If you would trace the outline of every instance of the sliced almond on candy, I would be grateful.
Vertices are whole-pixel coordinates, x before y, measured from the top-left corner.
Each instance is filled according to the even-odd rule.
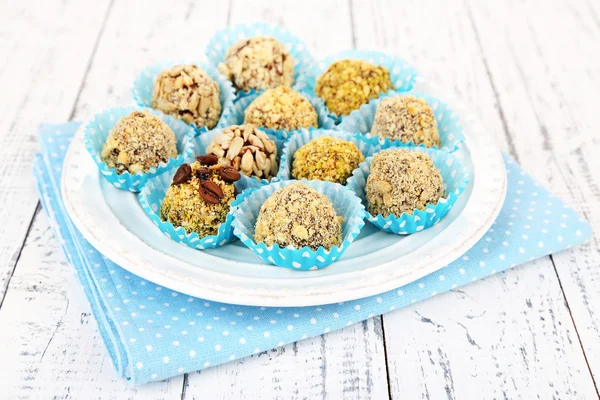
[[[173,178],[172,184],[177,185],[188,182],[191,178],[192,172],[192,170],[189,164],[185,163],[178,168]]]

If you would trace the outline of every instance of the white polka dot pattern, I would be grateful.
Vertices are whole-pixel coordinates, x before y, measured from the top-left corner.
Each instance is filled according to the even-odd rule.
[[[259,36],[269,36],[274,38],[285,45],[295,62],[294,69],[294,81],[297,82],[301,72],[307,69],[314,61],[304,42],[286,30],[274,24],[241,24],[218,31],[210,40],[206,49],[206,55],[209,62],[216,67],[219,63],[224,62],[226,53],[229,48],[239,40]],[[253,94],[256,92],[252,90],[248,92],[238,92],[238,98]]]
[[[136,107],[118,107],[105,110],[95,115],[85,126],[83,140],[86,148],[104,177],[117,188],[134,192],[139,192],[149,179],[165,172],[170,169],[178,166],[193,155],[194,147],[190,140],[194,133],[193,129],[183,122],[152,109]],[[178,154],[177,158],[171,158],[167,163],[161,162],[157,168],[152,168],[146,173],[138,172],[132,175],[127,171],[118,175],[115,168],[110,168],[101,158],[102,148],[108,137],[110,131],[120,118],[128,115],[135,110],[146,110],[159,117],[172,129],[176,137]]]
[[[293,156],[297,150],[314,139],[324,136],[328,136],[337,138],[351,142],[355,144],[365,158],[372,156],[377,152],[381,150],[380,144],[375,144],[363,139],[362,135],[353,133],[327,129],[318,129],[310,128],[308,129],[303,129],[299,131],[284,144],[280,162],[280,167],[277,176],[278,180],[286,180],[293,179],[291,173],[292,170]]]
[[[138,106],[151,108],[152,104],[152,96],[154,84],[157,76],[163,71],[176,65],[189,64],[194,64],[209,75],[212,80],[216,82],[219,87],[219,94],[222,111],[218,125],[225,123],[224,118],[227,110],[231,109],[235,96],[235,92],[230,81],[227,79],[212,65],[193,61],[178,60],[159,63],[147,67],[139,73],[133,85],[132,94],[134,100]],[[193,124],[189,124],[198,132],[206,131],[206,128],[198,128]]]
[[[388,138],[382,139],[377,136],[372,137],[370,133],[377,108],[383,98],[392,96],[405,95],[414,95],[418,98],[422,98],[429,104],[433,111],[436,119],[437,126],[441,141],[440,149],[449,152],[453,152],[460,148],[462,142],[464,142],[465,138],[458,116],[454,112],[449,105],[437,98],[425,93],[412,91],[403,93],[391,91],[368,103],[361,106],[360,109],[352,111],[335,129],[351,132],[360,132],[371,144],[381,144],[382,148],[386,148],[396,146],[415,146],[414,142],[404,143],[399,140],[392,141]],[[419,147],[425,147],[423,143]],[[433,148],[439,148],[435,145]]]
[[[362,60],[376,65],[385,67],[390,73],[390,77],[395,90],[404,92],[412,89],[418,74],[416,70],[406,62],[400,58],[387,55],[387,54],[375,51],[357,50],[348,50],[328,57],[318,62],[314,63],[298,81],[294,87],[297,90],[301,90],[309,93],[315,96],[316,79],[324,73],[331,64],[337,61],[345,59],[353,59]],[[340,116],[330,113],[330,117],[337,123],[343,122],[348,116]]]
[[[175,167],[168,172],[150,179],[142,189],[138,196],[140,204],[147,215],[162,232],[166,236],[175,241],[195,249],[202,250],[220,247],[235,240],[231,224],[233,219],[232,215],[228,214],[226,220],[219,227],[217,235],[211,235],[202,238],[195,232],[188,234],[183,227],[175,227],[172,223],[162,220],[159,215],[161,204],[171,183],[176,170]],[[242,201],[239,197],[231,203],[231,207],[233,207]]]
[[[487,234],[467,254],[439,271],[398,289],[364,299],[316,307],[274,308],[238,306],[191,298],[136,277],[103,257],[80,236],[66,216],[60,197],[61,161],[70,138],[77,128],[76,122],[57,126],[46,125],[41,129],[40,138],[43,155],[36,155],[35,172],[43,206],[69,261],[73,265],[98,322],[99,329],[118,373],[137,383],[152,381],[216,365],[299,340],[339,329],[370,317],[400,308],[528,261],[581,243],[592,235],[590,226],[573,211],[531,179],[511,159],[506,158],[508,177],[508,192],[505,204],[497,220]],[[55,151],[59,157],[51,156]]]
[[[226,111],[223,116],[219,127],[225,127],[231,125],[239,125],[244,123],[245,114],[244,113],[246,109],[259,95],[259,93],[254,93],[246,96],[237,98],[231,108]],[[306,93],[301,94],[306,97],[315,110],[318,116],[318,128],[327,129],[334,129],[335,123],[328,113],[327,109],[322,99],[316,96],[312,96]],[[279,139],[286,139],[292,135],[295,131],[268,129],[261,127],[260,129],[271,135],[276,137]]]
[[[446,196],[442,198],[435,204],[428,204],[425,210],[415,210],[411,215],[404,213],[399,216],[391,215],[384,218],[381,214],[374,216],[367,211],[367,220],[380,229],[386,232],[402,235],[412,234],[434,226],[448,213],[467,186],[470,179],[470,174],[466,166],[453,154],[440,150],[422,147],[406,147],[406,149],[427,154],[432,160],[434,165],[441,175],[445,186]],[[348,179],[347,187],[356,193],[367,210],[367,204],[365,190],[366,183],[368,178],[373,157],[369,157],[354,170],[352,176]]]
[[[290,181],[277,182],[259,189],[247,190],[238,196],[235,202],[244,200],[243,207],[232,207],[231,212],[234,218],[232,222],[234,233],[244,244],[264,260],[274,265],[297,270],[313,270],[326,267],[341,257],[344,252],[357,236],[364,225],[365,210],[360,200],[352,191],[341,185],[326,181],[288,180]],[[256,221],[261,207],[271,194],[280,188],[296,182],[302,182],[328,197],[339,216],[343,217],[342,228],[342,244],[327,250],[321,246],[316,252],[308,247],[300,249],[288,248],[281,248],[276,244],[268,247],[263,243],[255,243],[253,239]]]

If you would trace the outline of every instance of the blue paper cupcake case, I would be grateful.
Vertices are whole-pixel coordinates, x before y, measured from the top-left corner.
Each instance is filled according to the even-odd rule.
[[[245,96],[236,98],[232,106],[222,118],[222,124],[218,127],[224,127],[232,125],[239,125],[244,123],[245,113],[246,108],[261,94],[257,93],[253,93]],[[317,113],[318,119],[317,123],[319,128],[328,129],[334,128],[335,124],[334,120],[330,118],[329,114],[322,99],[309,95],[306,93],[301,93],[311,104]],[[294,134],[298,130],[291,130],[293,131],[269,129],[262,127],[259,128],[270,135],[277,137],[279,139],[286,139]]]
[[[305,70],[307,70],[314,61],[314,59],[303,41],[286,30],[276,25],[257,23],[255,24],[241,24],[226,28],[216,33],[211,39],[206,49],[206,55],[210,63],[216,68],[219,64],[224,62],[228,49],[238,41],[242,39],[258,36],[269,36],[274,38],[285,45],[290,54],[294,59],[294,82],[297,82]],[[246,91],[238,91],[238,96],[244,96],[258,92],[256,90]]]
[[[317,97],[315,90],[317,80],[329,67],[334,62],[345,59],[353,59],[362,60],[376,65],[385,67],[389,72],[392,83],[395,91],[402,92],[408,91],[412,89],[418,74],[416,70],[401,58],[388,55],[382,52],[362,50],[347,50],[326,58],[313,64],[309,70],[300,79],[293,87],[297,90],[306,92]],[[339,115],[329,112],[330,116],[337,124],[344,120],[349,116],[343,115]]]
[[[354,143],[362,153],[365,158],[372,156],[377,152],[381,150],[380,144],[375,144],[361,139],[361,135],[337,130],[323,129],[315,129],[312,128],[299,131],[290,138],[284,145],[280,161],[280,166],[277,177],[280,181],[293,179],[291,173],[292,169],[293,157],[295,153],[298,149],[312,140],[324,136],[329,136],[339,138]]]
[[[209,75],[218,85],[220,94],[221,114],[219,121],[220,123],[226,112],[232,105],[235,98],[235,92],[231,82],[227,79],[212,65],[203,62],[181,61],[168,61],[152,65],[147,67],[138,74],[132,89],[132,95],[134,100],[138,106],[152,108],[152,97],[154,84],[157,77],[162,71],[169,69],[176,65],[193,64],[197,66]],[[204,127],[198,127],[194,124],[189,124],[199,131]]]
[[[171,183],[176,168],[167,173],[149,180],[147,184],[138,195],[141,206],[156,226],[169,238],[179,243],[195,249],[202,250],[220,247],[237,239],[233,234],[233,230],[231,225],[233,218],[231,211],[229,212],[225,221],[219,227],[217,235],[212,235],[201,238],[196,232],[188,234],[183,227],[175,227],[172,223],[162,220],[159,215],[162,202]],[[229,205],[231,210],[243,200],[239,194],[236,199]]]
[[[214,137],[222,132],[224,128],[220,128],[205,132],[197,132],[191,141],[194,146],[195,155],[204,155],[206,149]],[[247,189],[254,188],[258,188],[269,184],[270,183],[279,181],[277,177],[273,177],[270,181],[265,179],[258,179],[254,177],[249,177],[241,173],[241,178],[235,184],[240,192]],[[278,138],[272,135],[268,135],[270,139],[274,141],[277,148],[277,152],[278,158],[282,153],[284,144],[284,140]],[[191,156],[187,161],[191,163],[195,161]]]
[[[470,173],[467,168],[458,158],[451,154],[440,150],[420,147],[405,148],[403,149],[425,153],[432,159],[434,165],[440,173],[446,187],[446,197],[440,199],[437,204],[428,204],[425,210],[415,210],[412,215],[404,213],[398,217],[391,215],[385,218],[380,214],[375,216],[366,211],[368,221],[385,232],[403,235],[415,233],[431,227],[438,223],[451,209],[460,195],[468,185],[470,178]],[[367,210],[365,188],[373,157],[369,157],[353,172],[353,176],[348,180],[347,187],[354,191],[361,200]]]
[[[394,91],[386,93],[379,98],[361,106],[359,110],[352,111],[335,129],[356,133],[364,134],[363,139],[373,144],[379,144],[384,149],[391,147],[425,147],[424,144],[416,145],[412,142],[404,143],[399,140],[391,140],[388,138],[381,138],[370,134],[377,108],[384,98],[403,95],[413,95],[426,101],[429,105],[434,113],[441,141],[441,145],[440,149],[449,152],[453,152],[459,149],[465,140],[463,130],[458,117],[447,103],[426,93],[420,92],[399,92]],[[439,149],[435,145],[433,149]]]
[[[194,134],[194,130],[182,121],[178,120],[152,109],[137,107],[119,107],[105,110],[95,115],[87,124],[84,129],[84,144],[103,176],[117,188],[134,192],[139,192],[149,179],[163,173],[172,168],[180,165],[194,153],[194,146],[191,140]],[[111,168],[102,160],[101,155],[102,148],[115,124],[123,117],[134,111],[147,111],[161,118],[173,131],[176,137],[178,154],[177,158],[172,158],[166,163],[160,163],[158,167],[153,167],[146,173],[138,172],[132,175],[128,172],[118,174],[115,168]]]
[[[243,192],[238,198],[244,201],[237,206],[232,208],[234,234],[248,247],[264,260],[277,266],[303,271],[320,269],[330,265],[341,257],[344,252],[352,242],[359,234],[364,224],[365,211],[360,199],[351,191],[344,186],[330,182],[301,180],[303,181],[285,181],[273,183],[258,189]],[[343,243],[339,246],[334,246],[329,251],[321,247],[316,251],[309,248],[295,249],[291,247],[282,248],[277,245],[267,246],[263,243],[255,243],[253,238],[256,220],[262,205],[276,190],[296,182],[302,182],[328,197],[332,203],[338,215],[343,216],[342,233]]]

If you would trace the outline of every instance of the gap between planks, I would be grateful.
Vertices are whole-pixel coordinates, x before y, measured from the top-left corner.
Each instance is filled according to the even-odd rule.
[[[110,0],[97,36],[84,73],[75,99],[69,116],[68,121],[72,120],[75,112],[77,103],[87,76],[100,39],[105,28],[106,22],[113,4],[115,0]],[[0,299],[0,309],[1,309],[8,291],[9,285],[16,268],[26,242],[31,230],[31,228],[36,217],[41,210],[41,203],[38,201],[33,213],[30,218],[29,224],[18,251],[18,253],[14,261],[12,268],[9,272],[9,276],[4,283],[4,290]]]
[[[466,8],[468,17],[479,49],[489,82],[493,91],[496,103],[496,108],[503,127],[502,131],[509,147],[509,151],[512,157],[520,163],[520,158],[519,153],[513,139],[506,117],[499,94],[481,39],[480,32],[472,12],[472,8],[469,4]],[[550,254],[548,257],[550,261],[564,299],[566,308],[573,325],[577,338],[578,343],[584,358],[587,369],[589,373],[597,396],[600,398],[600,392],[580,333],[580,328],[578,322],[574,316],[572,309],[569,303],[569,297],[564,288],[561,276],[558,270],[554,255]],[[548,135],[545,127],[541,122],[539,115],[534,110],[536,124],[540,132],[546,132],[545,135]],[[533,101],[533,94],[527,85],[522,85],[528,95],[530,101]],[[545,149],[552,151],[552,149],[547,142],[543,144]],[[592,15],[596,16],[592,8]],[[590,225],[593,222],[588,218]],[[520,79],[524,79],[522,73]]]

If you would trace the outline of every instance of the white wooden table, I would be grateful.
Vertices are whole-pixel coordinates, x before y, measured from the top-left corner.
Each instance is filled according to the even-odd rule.
[[[385,50],[403,56],[424,74],[471,102],[500,146],[539,180],[588,219],[600,231],[600,138],[598,126],[600,107],[600,4],[597,0],[455,1],[410,1],[324,0],[196,1],[99,0],[95,2],[35,0],[24,2],[0,0],[0,244],[0,398],[163,398],[167,399],[340,398],[406,399],[421,398],[597,398],[600,375],[600,250],[598,234],[587,245],[548,257],[346,329],[207,370],[135,388],[116,376],[87,303],[40,208],[32,177],[32,160],[38,148],[35,129],[38,123],[85,119],[104,107],[131,102],[130,89],[136,70],[157,60],[199,57],[211,33],[227,24],[262,21],[280,24],[303,38],[318,57],[351,47]]]

